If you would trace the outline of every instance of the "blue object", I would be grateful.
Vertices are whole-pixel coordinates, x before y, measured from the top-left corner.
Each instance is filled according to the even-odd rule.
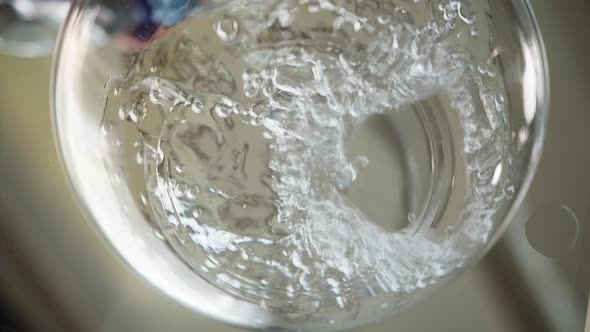
[[[201,0],[136,0],[135,13],[138,17],[139,24],[134,28],[134,34],[138,40],[147,41],[151,39],[161,26],[172,26],[179,23],[195,9],[200,5]]]
[[[146,11],[147,19],[153,23],[160,24],[166,26],[171,26],[176,24],[183,20],[193,9],[200,5],[201,0],[141,0]]]

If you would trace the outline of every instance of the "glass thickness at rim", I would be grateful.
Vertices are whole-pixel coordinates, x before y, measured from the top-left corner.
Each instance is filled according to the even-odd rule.
[[[532,5],[529,0],[511,0],[511,4],[517,17],[517,22],[522,25],[518,37],[525,53],[525,57],[530,75],[541,82],[537,81],[534,87],[523,87],[527,89],[534,89],[534,105],[523,105],[531,108],[529,122],[529,126],[533,128],[532,132],[533,140],[527,162],[527,166],[522,184],[504,218],[483,252],[482,257],[490,250],[506,230],[517,214],[527,195],[533,181],[541,159],[546,132],[550,102],[550,85],[548,61],[544,42],[539,24],[534,14]],[[524,83],[531,84],[530,80]]]

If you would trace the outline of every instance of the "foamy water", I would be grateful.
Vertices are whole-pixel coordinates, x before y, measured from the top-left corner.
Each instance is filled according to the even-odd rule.
[[[225,291],[276,310],[293,313],[295,318],[330,308],[357,306],[366,298],[396,294],[393,304],[402,305],[409,294],[432,285],[468,261],[470,252],[485,244],[493,225],[493,215],[510,193],[501,167],[506,161],[509,127],[500,80],[493,64],[481,62],[464,44],[478,37],[477,14],[468,1],[300,1],[236,1],[214,13],[198,13],[172,30],[162,39],[132,58],[127,73],[108,85],[107,117],[118,118],[126,131],[140,133],[140,151],[135,161],[144,165],[147,196],[142,198],[163,235],[195,271]],[[444,96],[462,128],[463,166],[467,179],[463,209],[456,227],[437,237],[426,228],[419,228],[421,215],[414,211],[407,215],[408,226],[396,231],[385,230],[362,211],[351,197],[350,189],[370,167],[372,160],[363,154],[350,155],[345,146],[352,133],[372,116],[394,112],[434,96]],[[383,302],[383,310],[391,305]]]

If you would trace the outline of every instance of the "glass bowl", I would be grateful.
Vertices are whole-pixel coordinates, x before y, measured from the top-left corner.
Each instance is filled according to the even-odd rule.
[[[53,109],[55,133],[66,171],[87,215],[130,267],[163,292],[195,312],[226,323],[247,328],[322,331],[349,329],[400,312],[478,261],[505,230],[523,201],[541,155],[548,109],[548,73],[542,39],[528,1],[431,0],[283,1],[242,0],[230,1],[177,1],[74,1],[58,41],[53,76]]]

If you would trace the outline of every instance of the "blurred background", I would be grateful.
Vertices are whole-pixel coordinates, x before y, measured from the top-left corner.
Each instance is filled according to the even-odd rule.
[[[94,227],[83,217],[61,168],[52,135],[49,106],[50,56],[25,58],[0,54],[0,331],[240,331],[198,316],[167,298],[131,271],[111,250]],[[548,135],[542,162],[526,203],[498,245],[476,266],[426,300],[389,320],[358,330],[367,332],[388,331],[585,331],[590,331],[587,320],[590,280],[590,112],[587,101],[590,94],[590,29],[587,18],[590,13],[590,2],[583,0],[568,0],[567,3],[555,1],[534,1],[534,7],[543,32],[548,54],[551,79],[551,110]]]

